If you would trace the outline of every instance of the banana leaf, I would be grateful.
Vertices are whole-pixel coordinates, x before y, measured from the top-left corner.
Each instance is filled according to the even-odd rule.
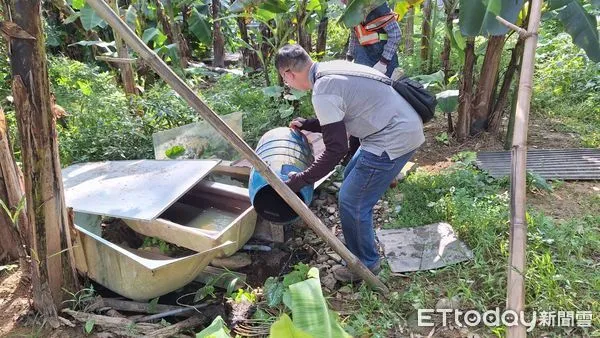
[[[196,338],[231,338],[231,337],[224,321],[221,316],[217,316],[213,321],[210,326],[209,326],[200,332],[196,334]]]
[[[462,34],[468,36],[475,36],[502,35],[507,33],[508,28],[497,21],[495,16],[499,16],[512,23],[516,22],[519,12],[523,6],[524,0],[460,0],[459,23]]]
[[[369,12],[375,8],[383,4],[386,0],[352,0],[348,5],[346,9],[340,18],[338,23],[343,23],[344,26],[349,28],[354,27],[364,21]]]
[[[80,20],[84,29],[88,31],[98,26],[103,26],[105,23],[103,19],[87,4],[81,9]]]
[[[291,306],[293,322],[294,326],[314,337],[325,338],[352,337],[344,331],[339,322],[336,314],[328,309],[325,299],[322,293],[319,277],[318,269],[312,268],[308,272],[309,277],[307,280],[290,285],[288,290],[291,300]]]
[[[584,50],[589,58],[595,62],[600,62],[600,41],[597,26],[597,19],[585,10],[583,6],[577,1],[573,0],[564,7],[558,11],[558,17],[564,26],[566,31],[570,34],[575,44]]]
[[[274,337],[299,338],[313,338],[313,336],[303,331],[295,326],[290,318],[287,314],[283,314],[270,328],[270,337],[276,338]]]
[[[398,14],[398,21],[402,20],[403,18],[410,9],[412,7],[417,7],[425,0],[401,0],[396,2],[396,4],[394,8],[394,12]]]
[[[451,113],[456,110],[458,104],[459,90],[447,90],[436,94],[436,99],[438,103],[438,107],[445,113]]]
[[[212,40],[212,36],[211,25],[209,19],[206,15],[202,14],[195,8],[193,8],[189,20],[189,31],[201,42],[205,44],[210,44]]]

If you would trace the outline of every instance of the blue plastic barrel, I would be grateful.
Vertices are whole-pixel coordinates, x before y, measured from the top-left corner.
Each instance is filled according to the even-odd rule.
[[[261,137],[255,150],[258,156],[276,173],[285,181],[288,177],[288,173],[302,171],[311,165],[314,159],[311,147],[305,135],[298,131],[285,127],[281,127],[270,130]],[[296,220],[298,216],[292,209],[254,168],[250,172],[249,187],[250,199],[257,213],[267,220],[279,223],[288,223]],[[312,202],[314,186],[310,185],[302,188],[297,194],[308,206]]]

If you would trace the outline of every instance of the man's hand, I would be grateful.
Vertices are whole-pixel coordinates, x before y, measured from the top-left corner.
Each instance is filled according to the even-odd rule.
[[[290,122],[289,127],[290,128],[294,129],[303,130],[303,126],[306,121],[306,119],[301,117],[296,117]]]
[[[379,71],[380,72],[384,74],[387,72],[387,65],[380,61],[373,66],[374,69]]]
[[[304,185],[307,185],[301,180],[297,178],[299,177],[294,177],[299,173],[295,172],[290,172],[287,174],[288,178],[284,183],[294,192],[299,192]]]

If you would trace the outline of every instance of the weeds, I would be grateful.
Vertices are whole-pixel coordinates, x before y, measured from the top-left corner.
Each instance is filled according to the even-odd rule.
[[[96,292],[91,284],[89,288],[84,288],[74,293],[71,292],[65,289],[62,290],[72,297],[62,302],[69,304],[70,309],[77,311],[84,310],[87,305],[96,297]]]
[[[453,167],[437,175],[419,171],[409,176],[397,187],[398,191],[388,193],[386,197],[390,202],[390,208],[399,203],[402,209],[387,226],[394,228],[422,225],[442,221],[452,224],[459,237],[473,250],[474,258],[470,261],[435,270],[407,274],[406,278],[390,280],[391,289],[398,290],[398,294],[387,300],[366,289],[359,289],[361,310],[347,320],[355,335],[368,334],[384,336],[393,329],[394,320],[403,319],[410,324],[412,317],[417,309],[434,308],[439,299],[459,299],[460,309],[474,309],[483,311],[497,307],[504,308],[506,293],[506,266],[508,259],[509,201],[507,180],[497,180],[465,163],[458,163]],[[528,229],[527,274],[526,278],[527,312],[538,311],[600,311],[600,276],[596,273],[600,249],[600,215],[586,215],[563,222],[558,222],[534,210],[529,210],[527,217]],[[554,328],[542,327],[532,333],[537,334],[549,329],[559,335],[588,334],[594,332],[584,328]],[[541,194],[548,189],[548,184],[533,183],[534,178],[530,177],[530,190]],[[504,328],[486,328],[488,334],[503,336]],[[458,156],[457,159],[468,161],[469,156]],[[594,326],[600,324],[600,320],[594,317]]]

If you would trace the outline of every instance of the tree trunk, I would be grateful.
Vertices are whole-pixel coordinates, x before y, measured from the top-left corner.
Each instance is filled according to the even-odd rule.
[[[498,74],[502,53],[505,42],[505,34],[498,36],[491,36],[488,40],[486,51],[473,104],[473,110],[471,126],[471,133],[474,134],[487,130],[489,115],[494,105],[494,88]]]
[[[265,80],[265,84],[267,87],[271,86],[271,82],[269,76],[269,70],[270,59],[269,54],[270,56],[271,49],[268,43],[264,43],[260,45],[260,50],[263,62],[262,66],[263,68],[263,72]],[[261,23],[260,26],[261,33],[264,39],[272,38],[272,33],[268,27],[265,24]]]
[[[37,40],[11,39],[11,64],[13,79],[13,94],[21,145],[26,201],[26,214],[33,227],[32,266],[33,305],[36,310],[53,324],[57,323],[57,308],[61,306],[64,294],[61,288],[76,292],[73,285],[75,281],[71,264],[72,252],[62,250],[66,248],[69,234],[67,226],[68,222],[65,204],[55,127],[51,104],[44,38],[39,0],[17,1],[11,4],[14,22]]]
[[[427,70],[430,42],[429,40],[431,31],[431,25],[432,7],[436,4],[432,4],[432,0],[425,0],[423,3],[423,9],[422,7],[423,15],[422,29],[421,46],[420,53],[421,63],[421,67],[422,71],[426,72]]]
[[[246,47],[242,47],[241,52],[243,56],[244,61],[244,65],[251,68],[255,70],[261,67],[260,59],[255,51]],[[237,22],[240,33],[242,39],[248,46],[252,46],[251,42],[248,35],[248,31],[246,23],[245,18],[237,18]]]
[[[189,49],[187,45],[187,42],[181,31],[180,25],[176,22],[175,17],[173,6],[170,0],[165,0],[164,6],[169,20],[170,29],[172,36],[172,41],[176,44],[178,52],[179,60],[181,68],[185,69],[188,65],[188,61],[190,58]]]
[[[510,62],[505,73],[502,85],[492,112],[490,116],[488,127],[488,132],[495,134],[499,133],[503,113],[506,107],[508,100],[508,96],[514,76],[520,67],[520,61],[523,51],[524,41],[523,39],[519,39],[512,50]]]
[[[472,98],[473,78],[473,70],[475,62],[474,42],[474,38],[467,38],[465,50],[465,61],[463,69],[463,76],[460,88],[459,103],[456,130],[457,139],[461,142],[464,141],[470,132],[470,127]]]
[[[320,21],[318,27],[318,32],[316,48],[317,56],[320,60],[323,56],[325,56],[326,49],[328,21],[329,21],[327,17],[323,17]]]
[[[446,17],[446,29],[447,33],[444,39],[444,45],[441,57],[442,57],[442,63],[444,74],[444,83],[447,84],[449,79],[451,75],[451,65],[450,61],[451,47],[451,42],[450,38],[447,34],[452,34],[453,29],[454,11],[454,1],[445,1],[444,6]]]
[[[126,95],[135,95],[136,91],[134,75],[133,66],[129,63],[119,63],[118,66],[121,74],[121,78]],[[121,58],[126,59],[130,57],[127,47],[117,32],[113,31],[118,57]],[[116,13],[120,15],[120,11],[118,5],[118,0],[109,0],[109,2]]]
[[[404,53],[407,55],[412,55],[414,51],[414,42],[413,38],[414,32],[414,22],[415,12],[414,7],[411,7],[407,13],[405,17],[406,21],[403,34],[404,40]]]
[[[170,43],[174,43],[174,38],[173,33],[171,29],[171,26],[170,21],[163,4],[162,1],[157,1],[157,7],[156,12],[157,20],[160,24],[163,32],[164,32],[167,37],[167,42]]]
[[[307,0],[302,0],[300,6],[297,11],[297,38],[299,42],[300,46],[301,46],[309,53],[311,52],[310,37],[307,31],[306,22],[306,12]]]
[[[437,22],[439,10],[437,4],[437,0],[432,0],[432,4],[430,5],[431,15],[430,30],[430,34],[428,40],[429,43],[427,61],[427,74],[433,73],[433,66],[435,46],[436,38],[435,40]]]
[[[220,0],[213,0],[212,3],[213,29],[213,67],[224,67],[225,65],[224,61],[225,57],[224,38],[220,26],[221,21],[217,20],[220,14]]]
[[[3,110],[0,107],[0,199],[9,210],[12,215],[7,214],[4,208],[0,208],[0,264],[5,261],[12,261],[25,258],[27,243],[24,239],[31,230],[27,221],[25,210],[19,210],[19,205],[23,197],[22,184],[19,175],[19,171],[13,156],[13,152],[8,137],[8,128]],[[14,217],[17,212],[19,213],[18,217]],[[11,218],[15,218],[14,222]]]

